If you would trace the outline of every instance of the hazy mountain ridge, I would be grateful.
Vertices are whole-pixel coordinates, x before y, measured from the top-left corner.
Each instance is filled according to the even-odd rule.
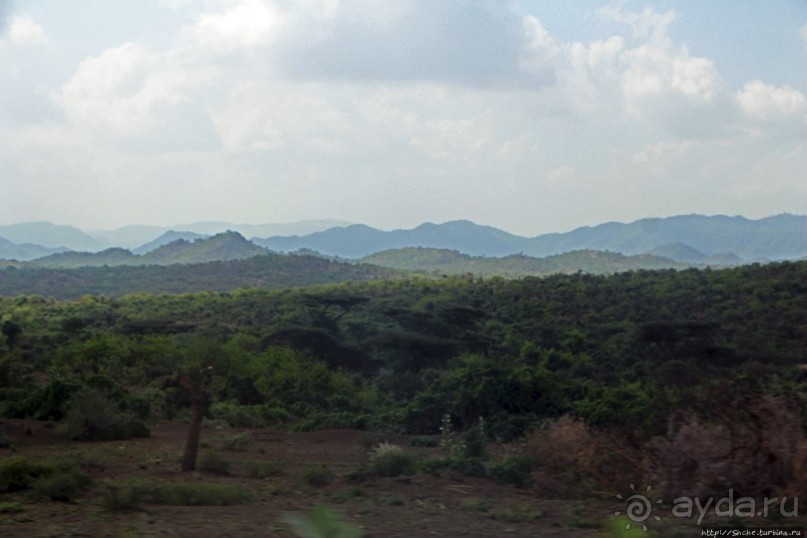
[[[176,240],[193,241],[206,238],[209,236],[192,232],[169,230],[153,240],[141,246],[131,250],[132,253],[139,255],[143,255],[155,250]]]
[[[755,220],[739,217],[688,215],[663,218],[644,219],[625,224],[613,222],[530,238],[517,236],[488,226],[482,226],[466,221],[454,221],[441,224],[427,223],[410,230],[382,231],[363,225],[336,228],[304,236],[276,237],[253,240],[258,244],[274,250],[289,252],[301,249],[311,249],[329,255],[355,259],[386,250],[414,247],[450,249],[474,256],[505,256],[520,253],[539,258],[580,250],[592,250],[616,252],[629,256],[650,253],[659,248],[677,244],[677,249],[667,250],[667,256],[682,255],[673,261],[708,263],[708,257],[720,254],[733,254],[743,261],[797,259],[807,255],[807,217],[787,214]]]
[[[537,276],[558,273],[573,273],[579,271],[594,274],[607,274],[630,270],[647,269],[685,268],[691,265],[652,255],[626,256],[615,252],[587,250],[576,251],[543,258],[535,258],[519,254],[502,257],[484,257],[472,256],[453,250],[411,247],[409,248],[388,250],[362,258],[360,262],[402,270],[438,274],[458,274],[471,273],[482,276],[520,276],[533,275]]]
[[[267,250],[252,243],[236,232],[227,232],[207,238],[203,238],[190,241],[181,238],[162,245],[141,255],[119,248],[114,248],[95,253],[86,253],[70,252],[55,254],[29,262],[30,266],[53,268],[74,268],[81,267],[163,265],[186,264],[197,264],[218,261],[238,260],[268,254]]]
[[[49,248],[41,245],[29,243],[24,243],[18,244],[10,241],[4,238],[0,237],[0,260],[11,260],[26,261],[65,251],[63,248]]]
[[[611,222],[561,233],[546,234],[534,237],[524,237],[464,220],[439,224],[425,223],[412,229],[385,231],[361,224],[334,227],[305,234],[252,237],[253,244],[280,252],[315,251],[324,255],[348,259],[359,259],[383,251],[416,247],[454,250],[472,256],[500,257],[521,254],[536,258],[583,250],[610,251],[628,256],[650,254],[685,263],[736,263],[771,260],[800,259],[807,257],[807,216],[784,214],[753,220],[742,217],[690,215],[643,219],[628,223]],[[34,237],[38,234],[54,234],[38,242],[30,240],[23,250],[20,245],[0,243],[0,258],[28,260],[54,252],[49,250],[36,251],[35,247],[58,244],[74,249],[75,241],[95,246],[84,250],[100,253],[99,241],[75,228],[44,223],[0,226],[0,236],[14,243],[15,239]],[[135,238],[148,236],[148,240],[129,247],[136,254],[149,254],[175,239],[196,240],[212,231],[226,224],[210,222],[167,229],[145,226],[131,226],[118,229],[115,233],[130,242]],[[230,229],[247,238],[257,231],[265,230],[314,228],[340,221],[303,221],[286,225],[235,225]],[[189,258],[185,261],[163,261],[155,254],[156,263],[193,263],[211,258]],[[101,255],[93,263],[103,264]],[[114,234],[105,236],[108,241]]]

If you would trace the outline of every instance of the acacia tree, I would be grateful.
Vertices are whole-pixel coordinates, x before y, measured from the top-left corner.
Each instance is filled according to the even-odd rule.
[[[206,390],[212,380],[213,368],[209,366],[204,369],[192,369],[179,375],[176,384],[187,391],[191,400],[192,413],[182,458],[181,472],[190,472],[195,471],[201,432],[201,428],[204,415],[204,402]]]

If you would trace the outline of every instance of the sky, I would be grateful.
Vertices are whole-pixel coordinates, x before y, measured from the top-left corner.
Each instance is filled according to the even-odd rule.
[[[111,229],[130,224],[173,225],[194,222],[275,223],[334,218],[390,230],[462,218],[529,236],[606,222],[694,213],[738,215],[756,218],[782,213],[807,214],[807,0],[177,0],[0,0],[0,225],[41,220],[88,229]]]

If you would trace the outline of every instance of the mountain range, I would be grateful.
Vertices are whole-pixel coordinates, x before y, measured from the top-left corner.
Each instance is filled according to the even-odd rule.
[[[314,251],[323,255],[356,260],[384,251],[399,249],[424,248],[454,251],[472,257],[501,257],[517,255],[540,258],[576,251],[608,251],[626,256],[649,255],[687,264],[724,265],[757,261],[807,258],[807,216],[783,214],[755,220],[742,217],[690,215],[644,219],[628,223],[611,222],[561,233],[522,237],[496,228],[462,220],[439,224],[425,223],[412,229],[385,231],[360,224],[347,225],[339,221],[306,221],[286,224],[242,225],[210,222],[167,228],[147,226],[131,226],[105,232],[85,232],[73,227],[41,222],[0,226],[0,259],[26,260],[39,259],[38,264],[53,266],[73,266],[89,262],[93,265],[196,263],[218,259],[230,259],[236,250],[244,257],[265,252],[260,247],[278,252]],[[236,249],[198,242],[227,230],[241,235],[240,246]],[[70,256],[67,250],[84,251]],[[172,244],[168,251],[160,249]],[[243,236],[253,238],[248,243]]]
[[[648,218],[625,224],[612,222],[561,233],[546,234],[530,238],[517,236],[489,226],[481,226],[468,221],[454,221],[441,224],[426,223],[410,230],[382,231],[362,225],[332,228],[303,236],[286,236],[252,240],[257,244],[276,251],[289,252],[301,249],[309,249],[328,255],[350,258],[361,258],[383,250],[416,247],[448,249],[474,256],[503,256],[519,254],[540,258],[579,250],[611,251],[626,255],[652,254],[687,263],[709,263],[709,259],[741,261],[798,259],[807,256],[807,216],[784,214],[756,220],[738,217],[690,215],[661,218]]]

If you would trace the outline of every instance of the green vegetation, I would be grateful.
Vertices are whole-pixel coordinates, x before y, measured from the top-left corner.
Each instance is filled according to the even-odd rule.
[[[142,480],[126,480],[124,481],[108,481],[103,484],[98,493],[100,502],[103,507],[112,512],[139,510],[145,504],[189,506],[225,506],[249,503],[254,500],[254,492],[250,489],[240,485],[198,482],[154,482]]]
[[[524,485],[539,479],[578,492],[624,477],[653,477],[682,495],[688,482],[703,492],[725,489],[726,481],[744,493],[795,486],[798,454],[804,440],[805,379],[800,366],[807,346],[807,262],[747,266],[723,270],[639,271],[606,276],[577,274],[515,280],[456,277],[440,279],[415,278],[277,290],[245,290],[172,295],[87,296],[65,302],[34,294],[0,298],[0,412],[3,416],[57,421],[60,432],[73,439],[115,439],[148,434],[148,422],[186,417],[192,404],[203,414],[238,427],[268,427],[304,431],[327,428],[349,428],[439,437],[443,458],[418,463],[417,467],[436,472],[443,468]],[[487,441],[526,439],[518,453],[494,458],[485,450]],[[248,433],[222,437],[212,447],[228,451],[251,450]],[[201,371],[210,379],[196,397],[178,385],[177,379]],[[409,466],[383,463],[376,474],[408,472]],[[733,454],[728,464],[710,464],[721,454]],[[766,457],[782,463],[774,467],[763,465]],[[690,454],[701,463],[696,466],[681,454]],[[256,258],[231,263],[260,263]]]

